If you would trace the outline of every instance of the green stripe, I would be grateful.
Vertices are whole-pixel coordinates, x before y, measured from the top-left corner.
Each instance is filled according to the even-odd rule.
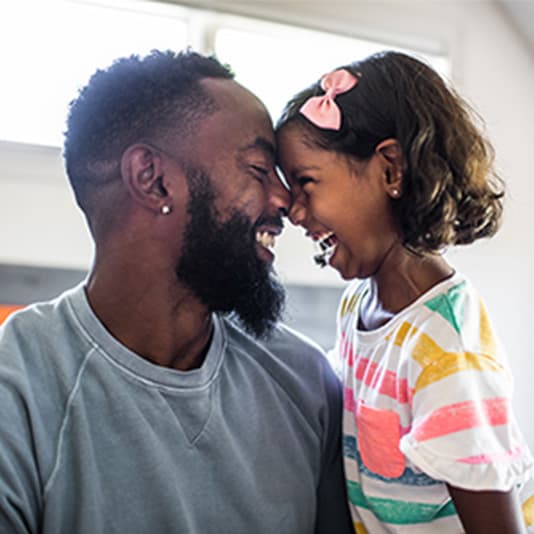
[[[349,499],[352,504],[358,507],[372,511],[377,518],[383,522],[394,524],[405,525],[423,523],[429,522],[447,516],[455,515],[456,511],[451,499],[444,505],[437,505],[425,503],[408,502],[382,498],[372,497],[368,497],[363,494],[360,484],[352,481],[347,481]]]
[[[443,318],[449,322],[458,333],[461,333],[461,328],[463,324],[464,316],[464,307],[466,294],[465,289],[466,282],[462,282],[448,290],[447,294],[442,294],[426,302],[425,306],[435,312],[439,313]]]

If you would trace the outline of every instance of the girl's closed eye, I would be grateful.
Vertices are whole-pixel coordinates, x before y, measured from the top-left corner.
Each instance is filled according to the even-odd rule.
[[[309,190],[309,186],[317,182],[316,181],[315,179],[309,176],[299,176],[296,181],[299,187],[302,189],[306,190],[307,185]]]

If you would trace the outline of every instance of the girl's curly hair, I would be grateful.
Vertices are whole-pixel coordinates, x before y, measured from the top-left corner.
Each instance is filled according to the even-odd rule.
[[[482,132],[482,120],[472,108],[430,67],[418,59],[401,53],[389,51],[373,55],[363,60],[343,67],[359,78],[359,83],[351,90],[336,97],[342,116],[342,125],[339,131],[321,129],[309,122],[298,110],[312,96],[324,93],[318,82],[295,96],[286,106],[276,126],[277,131],[289,123],[300,125],[309,142],[320,148],[342,153],[362,161],[371,158],[378,143],[388,138],[395,138],[402,148],[405,164],[402,182],[403,196],[392,201],[394,216],[406,247],[416,253],[435,252],[448,245],[467,244],[481,238],[493,235],[499,227],[502,214],[503,183],[493,168],[494,149]]]

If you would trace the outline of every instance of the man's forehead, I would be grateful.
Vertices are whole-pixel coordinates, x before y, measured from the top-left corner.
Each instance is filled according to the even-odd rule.
[[[250,143],[242,147],[240,151],[243,153],[250,151],[262,152],[265,157],[269,160],[274,161],[276,152],[274,142],[271,138],[267,138],[260,136],[258,136]]]
[[[216,111],[204,119],[204,124],[201,128],[205,134],[209,132],[216,135],[227,134],[239,142],[241,149],[260,149],[266,152],[273,153],[274,149],[274,133],[271,118],[263,103],[251,92],[233,80],[224,79],[206,78],[200,82],[213,99],[216,107]]]
[[[266,114],[267,112],[263,104],[253,93],[233,79],[219,78],[204,78],[199,82],[203,89],[207,91],[219,107],[223,108],[227,106],[231,106],[238,102],[243,102],[246,106],[255,107],[264,110]]]

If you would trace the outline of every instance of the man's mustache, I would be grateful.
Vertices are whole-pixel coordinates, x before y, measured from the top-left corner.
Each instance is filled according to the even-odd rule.
[[[255,223],[254,228],[257,228],[263,226],[274,226],[279,228],[281,232],[284,228],[284,223],[282,217],[277,215],[269,216],[266,215],[259,218],[257,222]]]

